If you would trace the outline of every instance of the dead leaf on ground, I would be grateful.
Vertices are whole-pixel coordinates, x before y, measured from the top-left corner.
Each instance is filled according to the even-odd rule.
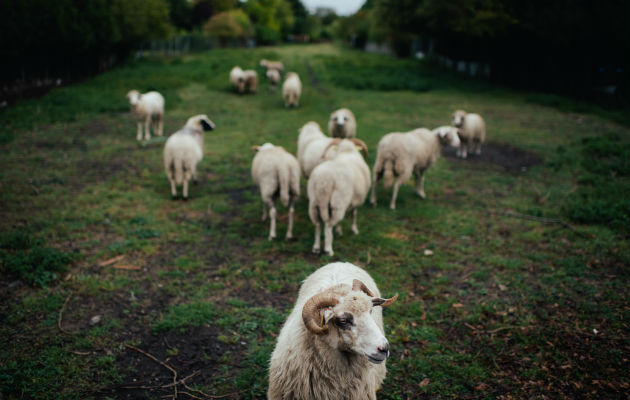
[[[425,387],[430,383],[430,379],[428,378],[423,379],[419,384],[419,387]]]
[[[138,266],[126,265],[117,265],[112,268],[123,270],[138,270],[142,269]]]
[[[451,307],[456,308],[460,308],[465,306],[461,303],[455,303],[451,305],[453,306]]]

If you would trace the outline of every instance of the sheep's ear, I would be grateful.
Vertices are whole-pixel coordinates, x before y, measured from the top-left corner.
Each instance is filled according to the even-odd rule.
[[[208,121],[204,119],[201,119],[201,123],[203,130],[207,131],[211,131],[214,130],[214,126]]]
[[[254,151],[258,151],[260,147],[261,146],[255,145],[251,147],[251,150]]]

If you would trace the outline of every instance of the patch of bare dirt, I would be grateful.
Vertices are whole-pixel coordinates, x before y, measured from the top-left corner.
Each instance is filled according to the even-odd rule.
[[[442,155],[449,158],[453,158],[459,160],[463,163],[482,164],[490,164],[499,166],[510,172],[524,172],[529,168],[536,165],[542,164],[543,161],[541,157],[534,153],[504,144],[490,142],[483,145],[481,154],[479,155],[469,153],[467,159],[456,158],[456,149],[452,148],[442,148]]]

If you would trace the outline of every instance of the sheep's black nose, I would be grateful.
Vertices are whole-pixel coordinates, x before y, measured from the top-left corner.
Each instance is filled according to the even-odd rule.
[[[378,347],[377,348],[378,351],[386,356],[388,356],[389,352],[389,344],[387,343],[383,345]]]

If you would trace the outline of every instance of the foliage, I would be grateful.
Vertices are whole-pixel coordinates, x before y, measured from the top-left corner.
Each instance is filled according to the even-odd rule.
[[[4,79],[19,77],[28,77],[34,74],[60,75],[64,76],[73,73],[86,74],[86,71],[93,71],[109,67],[112,57],[123,58],[136,46],[149,39],[165,37],[171,30],[168,5],[165,0],[115,0],[111,1],[99,0],[61,0],[57,3],[40,0],[28,1],[8,0],[0,3],[0,24],[3,33],[0,37],[3,61],[0,71]]]
[[[5,233],[0,239],[0,268],[4,272],[24,281],[28,284],[41,287],[46,287],[59,278],[61,273],[65,272],[67,264],[73,260],[73,256],[69,253],[60,251],[56,249],[48,247],[41,247],[41,241],[35,240],[27,233],[20,230]]]
[[[276,43],[288,34],[293,27],[294,19],[292,5],[286,0],[250,0],[245,3],[244,8],[247,13],[256,26],[256,36],[259,43],[264,44]]]
[[[229,10],[231,11],[222,12],[213,16],[204,26],[203,29],[210,37],[218,38],[221,45],[224,46],[231,41],[243,41],[251,36],[253,32],[253,28],[249,17],[241,10]]]

